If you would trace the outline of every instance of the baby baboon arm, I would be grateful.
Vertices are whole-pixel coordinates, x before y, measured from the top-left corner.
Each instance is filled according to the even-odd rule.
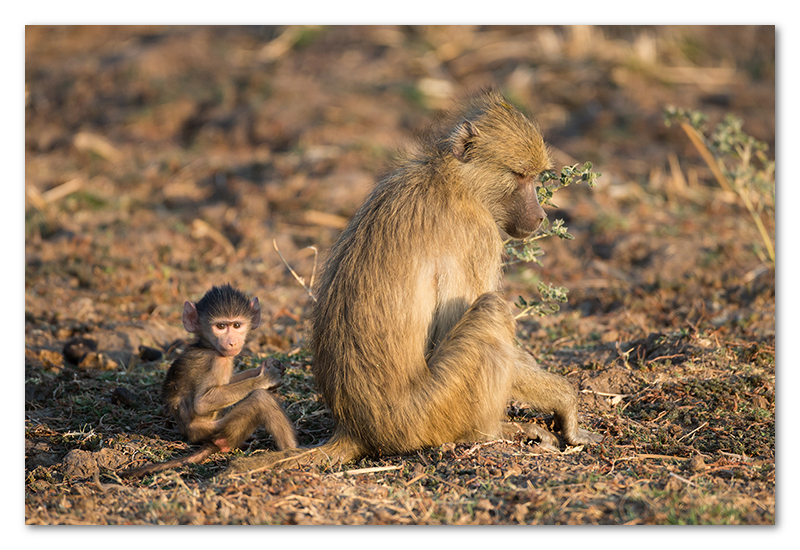
[[[276,369],[267,369],[262,367],[257,374],[235,383],[208,388],[197,397],[194,402],[194,412],[199,415],[207,415],[239,402],[256,389],[274,389],[280,385],[280,375]]]
[[[231,378],[230,381],[231,384],[240,382],[259,375],[262,369],[258,368],[253,368],[245,371],[234,374]]]
[[[273,358],[269,358],[264,365],[258,368],[249,369],[245,371],[232,375],[229,383],[235,383],[260,375],[263,371],[277,370],[279,377],[285,372],[286,368],[279,360]]]

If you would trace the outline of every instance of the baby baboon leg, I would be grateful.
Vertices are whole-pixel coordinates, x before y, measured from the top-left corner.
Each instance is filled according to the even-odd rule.
[[[261,412],[261,420],[262,424],[267,431],[273,435],[277,449],[282,450],[296,448],[297,444],[294,430],[287,418],[278,400],[268,391],[260,390],[253,392],[254,398],[258,399]]]
[[[546,413],[553,413],[560,425],[563,437],[569,445],[576,445],[600,442],[603,437],[579,428],[577,412],[578,398],[577,392],[566,378],[543,370],[537,366],[533,358],[520,350],[514,373],[511,398],[528,403],[535,410]]]
[[[190,420],[186,425],[185,432],[184,434],[189,442],[194,443],[209,439],[212,435],[220,429],[221,425],[221,421],[201,417]]]
[[[238,446],[262,424],[273,436],[277,447],[282,450],[296,446],[294,432],[277,400],[267,390],[255,390],[233,407],[219,422],[219,428],[213,439],[214,443],[225,452]]]

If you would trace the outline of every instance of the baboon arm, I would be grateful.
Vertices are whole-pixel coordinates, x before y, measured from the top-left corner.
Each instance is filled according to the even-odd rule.
[[[539,368],[528,354],[520,352],[514,375],[511,398],[526,402],[536,411],[555,414],[561,427],[561,431],[566,442],[570,445],[592,444],[601,442],[603,437],[578,427],[578,394],[566,378],[550,373]]]
[[[230,383],[237,383],[259,375],[261,368],[253,368],[233,375],[230,380]]]
[[[197,397],[194,402],[194,410],[197,415],[207,415],[237,403],[243,399],[254,390],[264,387],[264,382],[257,377],[253,376],[244,380],[226,385],[216,386],[208,388]]]

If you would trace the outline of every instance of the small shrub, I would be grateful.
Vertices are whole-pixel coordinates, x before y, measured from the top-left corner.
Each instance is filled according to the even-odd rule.
[[[730,114],[709,134],[706,124],[706,118],[703,113],[667,106],[664,111],[665,123],[669,127],[673,122],[680,125],[713,173],[720,186],[725,190],[735,192],[750,214],[762,238],[768,256],[761,259],[775,266],[775,252],[773,242],[762,220],[763,215],[775,222],[775,163],[767,157],[768,146],[742,131],[742,120]]]
[[[505,250],[510,259],[504,265],[511,265],[521,262],[534,262],[542,266],[540,258],[544,253],[538,241],[547,237],[556,237],[569,240],[575,239],[567,230],[562,219],[556,219],[551,223],[546,218],[540,229],[532,235],[524,239],[508,239],[505,243]],[[586,183],[593,188],[601,174],[592,172],[592,163],[586,162],[581,169],[578,164],[563,167],[559,175],[549,170],[540,174],[540,186],[536,189],[540,204],[555,207],[552,201],[555,192],[574,183]],[[516,317],[537,315],[541,316],[557,312],[560,308],[559,304],[567,302],[567,289],[563,287],[555,287],[551,284],[538,283],[539,300],[527,300],[520,295],[515,305],[522,310]]]

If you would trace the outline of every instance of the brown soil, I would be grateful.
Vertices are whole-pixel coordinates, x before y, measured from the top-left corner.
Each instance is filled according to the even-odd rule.
[[[203,28],[199,27],[26,27],[25,383],[25,521],[29,524],[306,524],[775,523],[775,274],[762,260],[760,235],[738,200],[722,191],[683,132],[663,125],[662,110],[668,104],[704,111],[713,125],[730,111],[743,119],[745,131],[775,148],[775,36],[773,27],[610,28],[450,27]],[[315,264],[313,245],[324,255],[396,150],[405,146],[453,98],[492,82],[537,117],[560,165],[591,160],[603,175],[596,189],[576,185],[556,193],[553,216],[565,219],[575,241],[545,242],[544,266],[516,266],[507,272],[508,300],[531,296],[539,280],[568,287],[570,299],[557,314],[520,320],[518,339],[547,369],[566,375],[581,391],[581,422],[606,438],[601,445],[549,452],[526,440],[448,445],[410,455],[374,458],[332,469],[291,469],[225,477],[229,455],[216,455],[205,463],[135,481],[122,480],[115,474],[131,464],[183,455],[191,449],[161,413],[158,388],[186,333],[179,322],[183,299],[197,299],[212,285],[230,281],[260,299],[265,318],[240,361],[246,367],[275,355],[288,365],[282,393],[303,445],[317,445],[331,434],[332,420],[314,389],[307,343],[308,295],[282,264],[272,240],[295,270],[308,280]],[[512,402],[510,417],[546,423],[553,420]],[[270,437],[260,430],[240,454],[271,449]]]

